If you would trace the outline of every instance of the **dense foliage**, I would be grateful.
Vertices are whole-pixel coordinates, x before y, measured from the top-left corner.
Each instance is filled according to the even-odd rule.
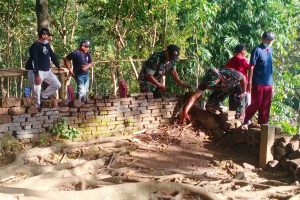
[[[296,122],[296,116],[295,112],[298,108],[300,84],[299,77],[299,42],[300,0],[241,0],[237,1],[225,0],[120,0],[113,1],[103,0],[50,0],[49,4],[50,26],[55,35],[52,43],[55,50],[61,58],[78,46],[78,42],[84,38],[92,40],[92,53],[95,61],[104,60],[111,62],[97,62],[95,70],[95,81],[93,85],[93,92],[104,94],[112,93],[116,90],[115,86],[118,79],[126,79],[129,86],[130,92],[138,92],[138,85],[130,63],[122,60],[137,59],[144,59],[154,51],[162,50],[167,44],[175,43],[182,47],[181,56],[187,58],[179,63],[178,70],[182,79],[187,80],[195,87],[206,68],[213,66],[222,67],[231,55],[233,47],[239,43],[243,43],[248,47],[249,51],[260,42],[260,36],[264,30],[273,30],[276,34],[276,39],[273,45],[274,51],[274,66],[275,94],[272,109],[272,118],[275,123],[287,124]],[[36,38],[36,29],[35,0],[2,0],[0,4],[0,68],[22,67],[28,56],[28,47]],[[170,92],[179,91],[172,80],[167,78]],[[141,67],[141,62],[135,62],[136,67]]]

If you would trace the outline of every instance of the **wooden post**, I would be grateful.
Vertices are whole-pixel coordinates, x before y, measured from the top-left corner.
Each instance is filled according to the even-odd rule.
[[[24,76],[21,76],[20,85],[20,98],[24,97],[23,96],[23,86]]]
[[[59,77],[61,84],[61,88],[59,90],[59,99],[65,99],[66,89],[66,79],[63,73],[61,73],[60,72]]]
[[[272,160],[273,160],[273,147],[275,139],[275,126],[267,125],[262,125],[261,129],[260,146],[259,165],[259,167],[264,168],[265,168],[267,163]]]
[[[8,76],[7,81],[7,96],[9,99],[10,95],[10,79]]]

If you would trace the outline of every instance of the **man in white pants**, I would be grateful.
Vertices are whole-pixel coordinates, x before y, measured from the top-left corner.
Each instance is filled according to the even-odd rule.
[[[51,48],[49,44],[49,40],[52,35],[47,28],[42,28],[39,32],[39,38],[36,42],[32,44],[29,50],[30,54],[30,57],[26,64],[26,68],[28,71],[28,78],[33,92],[33,96],[37,98],[37,107],[40,107],[41,103],[41,99],[48,99],[51,95],[55,94],[57,90],[61,87],[61,84],[57,77],[53,73],[50,68],[51,64],[50,59],[57,68],[60,69],[59,62],[56,56]],[[42,90],[42,82],[47,82],[48,86],[43,92]]]

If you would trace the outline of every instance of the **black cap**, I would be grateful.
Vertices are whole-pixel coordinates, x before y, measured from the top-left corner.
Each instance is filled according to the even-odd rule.
[[[242,51],[242,50],[246,50],[245,46],[243,44],[239,44],[235,46],[234,51],[236,53],[238,53]]]
[[[168,54],[170,59],[174,61],[178,61],[179,59],[179,54],[180,48],[177,46],[173,44],[169,45],[167,48]]]
[[[90,41],[88,40],[82,40],[80,43],[80,48],[81,46],[90,47]]]
[[[262,36],[262,39],[267,40],[274,40],[275,38],[275,34],[272,32],[264,32]]]
[[[53,36],[53,34],[51,34],[48,28],[41,28],[39,32],[39,36],[40,38],[43,34],[47,34],[49,36]]]

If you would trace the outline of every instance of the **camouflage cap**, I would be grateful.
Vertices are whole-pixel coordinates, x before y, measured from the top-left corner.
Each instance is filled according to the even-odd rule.
[[[216,81],[219,77],[219,70],[215,68],[209,68],[211,69],[207,69],[209,70],[207,71],[202,79],[202,83],[208,86],[212,87],[216,85]]]

